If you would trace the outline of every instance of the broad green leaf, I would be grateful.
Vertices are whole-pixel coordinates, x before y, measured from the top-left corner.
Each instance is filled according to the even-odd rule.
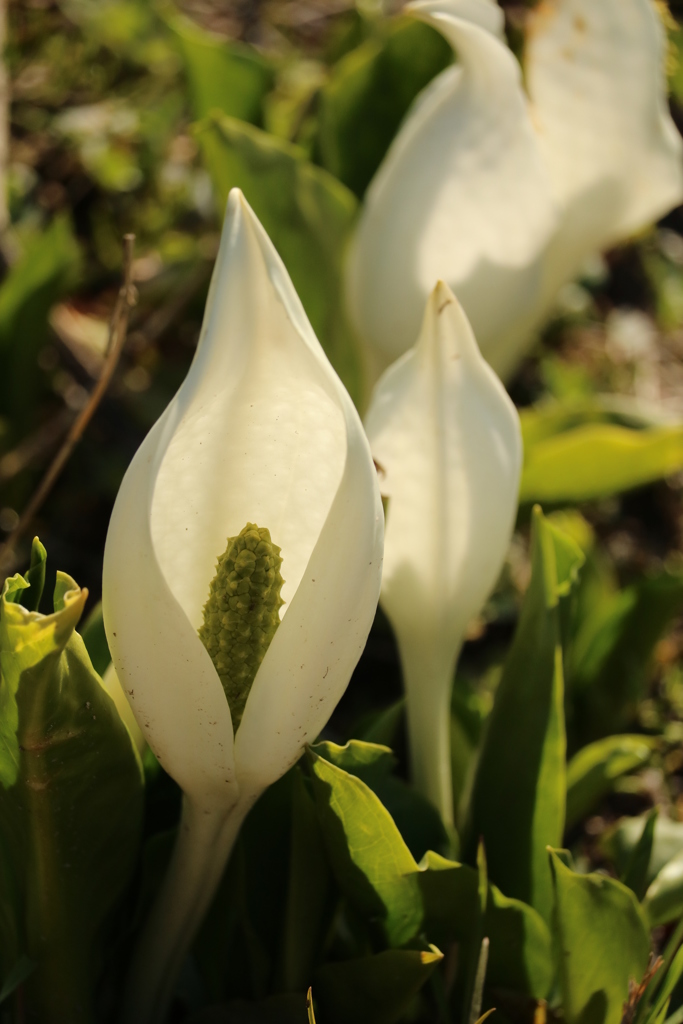
[[[313,984],[316,1001],[320,1003],[320,1019],[328,1024],[392,1024],[403,1018],[417,994],[443,956],[434,946],[429,951],[407,950],[388,950],[372,956],[334,963],[328,963],[317,972]]]
[[[648,818],[645,814],[641,816],[621,819],[615,827],[606,832],[601,842],[602,851],[613,861],[620,874],[625,873],[635,850],[642,836]],[[662,868],[683,849],[683,823],[674,821],[660,813],[655,823],[652,850],[646,881],[651,881]]]
[[[224,206],[231,187],[240,187],[268,233],[285,264],[313,327],[331,362],[357,404],[362,398],[361,364],[357,346],[347,322],[341,288],[344,252],[355,217],[357,203],[352,193],[326,171],[309,163],[299,148],[233,118],[214,115],[203,122],[197,130],[204,154],[218,196]]]
[[[613,789],[615,781],[624,775],[647,764],[657,744],[656,740],[650,737],[637,735],[617,735],[598,740],[581,749],[570,761],[567,768],[567,800],[566,827],[571,827],[592,810],[599,801]]]
[[[322,164],[361,198],[379,165],[411,104],[421,90],[452,61],[452,50],[440,34],[423,23],[401,18],[390,24],[382,38],[371,39],[342,58],[333,70],[320,95],[317,145]]]
[[[683,426],[663,426],[640,430],[633,430],[611,424],[593,424],[580,426],[525,447],[525,459],[520,490],[520,502],[539,501],[557,503],[594,500],[623,492],[677,472],[683,467]]]
[[[482,932],[490,939],[488,973],[488,985],[525,993],[538,999],[547,997],[552,982],[553,968],[550,934],[540,915],[525,903],[504,896],[496,886],[489,885]],[[424,903],[424,927],[427,935],[443,949],[457,941],[463,949],[473,944],[479,945],[480,939],[476,925],[478,894],[477,872],[473,868],[448,860],[430,852],[420,864],[419,884]]]
[[[324,926],[328,923],[326,913],[331,887],[330,873],[313,800],[307,790],[301,771],[297,768],[294,773],[292,791],[292,811],[288,889],[284,920],[281,961],[281,988],[287,992],[303,991],[309,983],[324,939]]]
[[[567,1024],[619,1024],[628,991],[629,980],[640,980],[647,966],[650,947],[647,924],[634,894],[619,882],[599,874],[580,875],[567,868],[553,852],[549,851],[555,894],[555,929],[558,945],[557,954],[564,1013]]]
[[[249,46],[215,36],[205,31],[184,16],[168,14],[165,19],[176,40],[185,64],[194,116],[199,121],[215,110],[247,122],[260,125],[262,121],[262,101],[274,82],[274,69],[259,52]]]
[[[31,425],[40,380],[36,357],[46,339],[48,331],[48,315],[51,308],[77,281],[80,271],[80,250],[67,217],[60,216],[43,232],[27,239],[22,253],[9,272],[0,289],[0,414],[10,416],[16,429],[22,431]]]
[[[330,861],[340,888],[366,918],[380,925],[388,943],[394,947],[403,946],[419,933],[422,920],[422,902],[417,882],[418,867],[389,813],[372,790],[360,779],[337,767],[310,751],[316,806]]]
[[[683,607],[683,572],[665,571],[642,580],[604,601],[582,628],[573,649],[568,679],[577,718],[577,729],[581,739],[585,742],[610,734],[628,724],[635,714],[637,703],[643,696],[647,682],[647,672],[656,645],[673,619]]]
[[[112,941],[105,928],[128,886],[136,862],[141,824],[143,792],[140,764],[128,734],[90,662],[82,641],[75,630],[87,596],[67,575],[58,572],[53,615],[40,615],[7,600],[7,594],[26,582],[18,575],[6,582],[0,605],[0,664],[3,700],[3,741],[0,784],[1,906],[10,907],[20,925],[21,953],[36,963],[36,969],[24,986],[28,1018],[47,1022],[68,1021],[85,1024],[93,1019],[91,1000],[103,965],[105,942]],[[16,950],[0,949],[0,971],[7,972],[16,958]],[[7,711],[12,713],[15,745],[8,741]]]
[[[505,893],[532,905],[548,922],[552,903],[552,890],[545,846],[560,844],[563,832],[566,796],[562,653],[560,639],[559,603],[574,579],[583,557],[574,543],[544,518],[539,508],[534,511],[532,539],[532,576],[511,650],[508,656],[487,725],[472,792],[468,825],[467,860],[473,860],[476,841],[482,836],[485,845],[490,877]]]
[[[419,860],[429,848],[442,853],[451,853],[452,839],[448,834],[437,811],[432,804],[407,783],[391,774],[397,762],[389,747],[358,740],[351,740],[343,747],[327,742],[314,745],[312,749],[325,759],[363,780],[374,792],[389,812],[415,860]]]
[[[633,891],[639,900],[643,899],[647,886],[648,873],[652,857],[656,825],[660,808],[654,807],[651,812],[647,815],[640,838],[633,850],[622,879],[625,885]]]
[[[104,627],[101,600],[92,610],[88,616],[81,632],[82,638],[94,667],[100,676],[103,676],[111,661],[111,657]]]
[[[641,404],[625,396],[598,395],[561,400],[544,400],[535,405],[520,410],[520,421],[524,447],[531,449],[541,442],[582,427],[607,424],[626,427],[634,431],[656,425],[644,412]]]
[[[644,908],[653,927],[672,921],[683,915],[683,850],[660,869],[648,888],[643,903]]]

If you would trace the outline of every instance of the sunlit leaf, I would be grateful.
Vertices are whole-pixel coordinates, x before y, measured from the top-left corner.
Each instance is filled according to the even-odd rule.
[[[0,658],[3,738],[0,747],[0,904],[15,914],[21,953],[35,962],[37,968],[24,985],[28,1014],[36,1019],[86,1019],[103,962],[106,925],[128,886],[137,857],[142,811],[142,772],[127,730],[93,669],[82,640],[75,631],[87,596],[67,575],[58,573],[52,615],[39,615],[6,598],[27,583],[18,575],[6,581],[0,608]],[[17,949],[0,948],[0,972],[9,972],[17,958]]]
[[[660,870],[647,889],[643,903],[652,927],[675,920],[683,914],[683,850],[665,864]]]
[[[568,869],[554,853],[549,852],[556,900],[557,954],[565,1020],[570,1024],[619,1024],[630,979],[640,981],[648,962],[650,946],[646,921],[633,893],[619,882],[599,874],[580,875]]]
[[[545,846],[560,844],[564,825],[566,785],[563,675],[559,615],[560,597],[568,592],[583,558],[575,543],[547,521],[538,508],[534,514],[532,546],[532,576],[511,650],[507,659],[487,727],[472,791],[467,842],[468,861],[474,858],[474,845],[481,836],[485,844],[490,877],[505,893],[530,904],[548,921],[552,903],[552,890]]]
[[[359,778],[346,772],[311,751],[316,805],[330,861],[340,888],[367,918],[380,926],[389,944],[396,947],[404,945],[418,934],[422,920],[422,902],[417,882],[418,867],[389,813],[371,789]]]
[[[389,25],[383,38],[373,38],[349,53],[336,65],[321,92],[317,144],[323,165],[361,198],[376,171],[412,101],[431,79],[452,62],[452,50],[440,34],[429,26],[411,19],[399,19]]]
[[[620,493],[678,472],[683,466],[683,428],[679,426],[654,427],[638,431],[610,424],[597,424],[580,426],[525,447],[525,458],[520,493],[520,502],[536,501],[558,503],[593,500]]]
[[[437,811],[431,803],[406,782],[391,773],[397,761],[390,749],[381,745],[352,739],[343,747],[327,742],[314,745],[312,749],[325,759],[363,780],[374,792],[389,812],[415,860],[419,860],[428,849],[443,853],[451,853],[452,844],[457,843],[457,836],[448,834]]]
[[[567,805],[566,826],[570,827],[591,811],[600,800],[613,789],[615,781],[624,775],[648,763],[657,742],[650,737],[635,735],[617,735],[598,740],[581,749],[569,762],[567,770]]]

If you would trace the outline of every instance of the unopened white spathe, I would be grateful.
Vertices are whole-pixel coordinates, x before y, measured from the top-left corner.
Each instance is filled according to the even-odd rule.
[[[370,450],[354,406],[319,345],[283,265],[241,192],[232,190],[197,353],[183,385],[134,458],[119,491],[106,543],[103,596],[105,625],[116,671],[150,747],[183,790],[185,800],[178,847],[167,883],[166,909],[158,913],[130,1008],[130,1021],[154,1020],[163,1010],[175,973],[219,879],[240,822],[259,794],[298,760],[304,744],[317,736],[345,689],[365,643],[379,595],[383,530],[381,503]],[[282,551],[284,584],[281,623],[255,677],[236,739],[226,698],[215,668],[197,633],[218,555],[249,521],[267,528]]]
[[[384,366],[407,349],[417,334],[424,303],[436,279],[445,279],[460,298],[485,357],[503,377],[512,371],[552,307],[558,288],[579,272],[584,260],[596,250],[619,242],[668,211],[683,199],[682,143],[667,111],[664,65],[666,36],[651,0],[546,0],[530,11],[525,54],[526,95],[517,62],[502,39],[502,12],[492,0],[420,0],[404,9],[438,29],[455,49],[459,64],[443,71],[417,99],[369,188],[348,264],[348,304],[358,331]]]
[[[386,371],[377,384],[366,419],[366,428],[388,502],[381,603],[397,635],[406,686],[412,767],[417,786],[439,807],[445,820],[452,821],[450,758],[450,702],[455,665],[469,620],[479,613],[502,570],[515,520],[522,459],[522,446],[518,415],[502,384],[482,357],[465,314],[450,289],[440,282],[429,297],[418,343]]]

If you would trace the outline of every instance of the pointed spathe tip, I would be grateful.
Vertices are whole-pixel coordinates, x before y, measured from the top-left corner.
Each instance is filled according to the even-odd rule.
[[[441,279],[439,279],[433,289],[428,300],[436,314],[440,314],[447,306],[454,305],[458,310],[462,309],[454,293],[447,283]]]

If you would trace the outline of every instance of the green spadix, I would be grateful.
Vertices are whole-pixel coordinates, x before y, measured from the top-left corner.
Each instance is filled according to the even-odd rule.
[[[280,622],[279,610],[284,602],[280,596],[282,585],[280,548],[272,542],[269,530],[248,522],[237,537],[228,538],[226,550],[217,561],[216,574],[210,585],[209,597],[203,609],[204,621],[198,633],[213,662],[228,700],[235,733],[239,726],[253,681]]]

